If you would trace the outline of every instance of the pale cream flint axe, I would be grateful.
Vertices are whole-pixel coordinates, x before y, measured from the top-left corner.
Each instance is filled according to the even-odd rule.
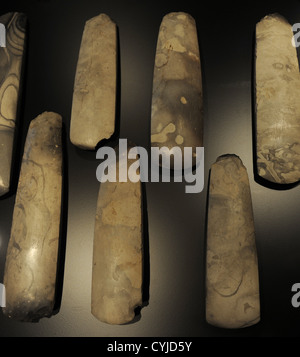
[[[211,167],[209,186],[207,222],[206,276],[206,321],[212,325],[224,328],[241,328],[253,325],[260,321],[260,307],[259,276],[253,212],[250,188],[247,172],[240,158],[235,155],[224,155],[219,157]]]
[[[135,317],[135,309],[143,304],[143,263],[144,259],[143,248],[143,199],[141,181],[133,182],[127,177],[127,182],[120,182],[119,171],[125,159],[127,168],[137,160],[128,159],[126,150],[117,156],[116,162],[111,162],[109,170],[116,170],[116,182],[101,182],[99,191],[95,223],[93,255],[91,312],[100,321],[112,324],[124,324],[132,321]]]
[[[101,14],[88,20],[85,25],[82,37],[75,77],[71,118],[70,125],[70,139],[73,144],[81,149],[90,150],[94,150],[98,143],[104,139],[109,139],[113,134],[115,130],[116,100],[117,70],[117,28],[115,23],[105,14]]]

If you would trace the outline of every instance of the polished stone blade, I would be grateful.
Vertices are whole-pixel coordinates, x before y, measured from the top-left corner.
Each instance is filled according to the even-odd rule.
[[[109,139],[114,132],[115,128],[116,85],[117,67],[117,29],[115,24],[106,14],[100,14],[86,22],[83,33],[77,66],[74,87],[70,131],[70,138],[72,143],[82,149],[93,150],[102,139]]]
[[[55,113],[45,112],[31,122],[26,139],[14,209],[10,238],[6,258],[4,280],[4,284],[6,288],[6,306],[3,310],[5,315],[16,320],[27,321],[36,321],[43,317],[51,317],[55,300],[56,277],[60,228],[62,184],[62,150],[61,135],[62,121],[61,116]]]
[[[141,182],[120,182],[117,174],[117,182],[105,182],[100,184],[95,224],[93,255],[92,290],[92,314],[101,321],[111,324],[123,324],[132,321],[135,316],[135,308],[142,304],[143,258],[142,215],[142,201]],[[123,167],[120,159],[116,164],[112,163],[112,167],[116,167],[118,174],[119,166]],[[128,160],[128,168],[134,160]],[[128,153],[123,153],[122,158]]]
[[[291,25],[280,15],[275,14],[264,17],[256,26],[256,52],[255,75],[256,97],[256,146],[258,175],[268,181],[278,184],[292,184],[300,181],[300,83],[298,59],[296,49],[292,43],[293,33]]]
[[[251,196],[247,172],[240,159],[234,155],[226,155],[218,158],[211,168],[209,188],[207,227],[206,285],[206,319],[209,324],[224,328],[243,328],[257,323],[260,319],[260,306],[259,285],[258,266]]]
[[[195,21],[189,14],[181,12],[167,14],[163,19],[160,27],[157,44],[153,80],[152,109],[151,118],[151,143],[152,147],[166,147],[170,150],[176,146],[181,148],[188,147],[194,148],[203,146],[203,110],[202,87],[202,80],[199,49],[196,25]],[[194,156],[193,165],[197,161]]]
[[[5,25],[6,31],[6,47],[0,47],[0,196],[5,194],[10,190],[11,172],[13,151],[18,104],[19,100],[20,84],[25,43],[25,37],[26,17],[23,13],[8,13],[0,17],[0,23]]]

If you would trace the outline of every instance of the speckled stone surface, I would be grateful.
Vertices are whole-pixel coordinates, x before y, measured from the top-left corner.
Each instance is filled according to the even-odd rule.
[[[75,78],[71,118],[70,131],[70,139],[72,143],[82,149],[93,150],[101,140],[110,138],[115,129],[116,89],[117,65],[117,31],[116,24],[105,14],[100,14],[86,22],[83,32]]]
[[[45,112],[31,122],[27,135],[13,214],[13,218],[5,265],[4,282],[6,289],[6,306],[3,310],[4,314],[10,318],[22,321],[37,321],[43,317],[51,317],[55,301],[55,291],[60,225],[62,182],[62,152],[61,133],[62,121],[61,116],[55,113]]]
[[[6,47],[0,47],[0,196],[6,194],[10,188],[12,160],[18,104],[20,89],[20,84],[22,73],[23,56],[25,47],[26,27],[26,17],[23,13],[11,12],[0,17],[0,23],[6,26]]]
[[[292,44],[293,33],[291,25],[281,15],[273,14],[262,19],[256,26],[256,53],[255,74],[256,96],[256,135],[257,167],[258,175],[264,179],[277,184],[290,184],[298,182],[300,177],[300,81],[299,68],[296,49]]]
[[[123,324],[132,321],[135,316],[135,308],[142,305],[143,259],[142,213],[142,203],[141,182],[120,182],[117,175],[117,182],[106,182],[100,184],[96,215],[95,225],[93,255],[92,292],[91,312],[100,321],[110,324]],[[128,160],[128,168],[132,163],[136,160]],[[119,169],[119,160],[116,165],[117,174]]]
[[[183,150],[184,147],[190,147],[194,148],[203,146],[203,114],[202,81],[198,40],[195,20],[189,14],[181,12],[168,13],[163,19],[159,31],[157,43],[153,81],[152,107],[151,118],[151,143],[152,147],[166,147],[171,150],[174,146],[178,146]],[[193,164],[197,162],[196,157],[194,157]]]
[[[240,159],[234,155],[226,155],[218,158],[211,168],[209,187],[209,199],[207,225],[206,285],[206,319],[209,324],[223,328],[241,328],[253,325],[260,321],[260,303],[258,266],[252,206],[250,189],[247,172]]]

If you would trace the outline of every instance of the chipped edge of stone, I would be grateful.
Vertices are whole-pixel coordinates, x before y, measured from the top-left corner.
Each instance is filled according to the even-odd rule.
[[[225,154],[218,156],[214,164],[212,165],[215,165],[223,161],[233,160],[231,161],[233,161],[240,166],[246,168],[244,165],[242,160],[238,155],[234,154],[228,154],[230,153],[226,154]]]
[[[182,11],[177,11],[179,12],[170,12],[163,16],[162,23],[164,20],[168,20],[175,16],[176,16],[178,20],[184,20],[188,19],[196,23],[194,17],[190,14],[186,12]]]
[[[109,23],[113,23],[114,25],[115,23],[111,18],[110,16],[105,13],[101,13],[93,17],[86,20],[85,24],[91,24],[97,21],[97,19],[100,23],[100,19],[103,24]]]
[[[273,22],[277,21],[282,23],[287,24],[290,26],[290,24],[286,18],[282,15],[278,13],[275,12],[267,15],[262,18],[261,19],[258,23],[258,24],[264,22],[269,21],[273,21]]]

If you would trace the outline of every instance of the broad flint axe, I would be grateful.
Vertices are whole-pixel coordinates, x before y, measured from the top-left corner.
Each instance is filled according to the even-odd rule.
[[[56,284],[61,216],[62,188],[62,119],[60,115],[52,112],[45,112],[31,122],[27,134],[15,202],[11,231],[6,258],[4,278],[4,284],[6,288],[6,306],[3,310],[4,314],[10,318],[22,321],[37,321],[41,318],[52,316],[55,300]]]

